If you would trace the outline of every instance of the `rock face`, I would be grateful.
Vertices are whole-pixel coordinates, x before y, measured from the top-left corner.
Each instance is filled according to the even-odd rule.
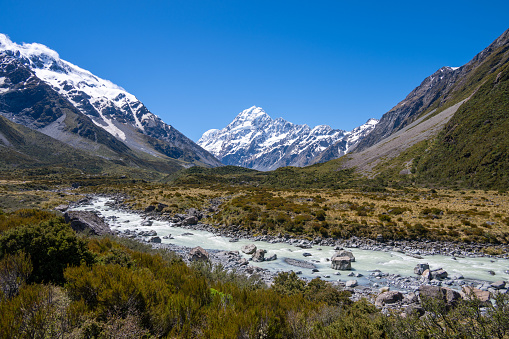
[[[382,293],[376,298],[375,302],[375,306],[381,307],[385,305],[386,304],[392,304],[400,301],[403,300],[403,295],[401,292],[397,291],[388,291]]]
[[[236,118],[227,126],[221,130],[214,129],[205,132],[197,143],[221,160],[222,164],[240,166],[260,170],[272,170],[284,166],[305,166],[318,162],[322,162],[334,159],[344,154],[354,145],[373,129],[378,121],[373,119],[350,132],[332,129],[330,126],[322,125],[311,128],[306,125],[297,125],[280,118],[273,120],[262,108],[254,106],[238,114]]]
[[[254,244],[249,244],[241,247],[241,251],[246,254],[252,254],[256,252],[257,248]]]
[[[351,270],[351,261],[350,257],[345,256],[343,257],[333,257],[331,260],[331,266],[333,269],[340,270]]]
[[[190,260],[191,261],[208,261],[209,259],[209,253],[199,246],[194,248],[189,252]]]
[[[110,229],[103,219],[101,218],[95,213],[91,211],[69,211],[64,214],[65,221],[71,224],[72,229],[78,232],[89,232],[94,235],[112,234]]]

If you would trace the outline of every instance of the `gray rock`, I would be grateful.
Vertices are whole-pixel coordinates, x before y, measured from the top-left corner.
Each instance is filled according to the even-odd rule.
[[[68,211],[64,214],[65,222],[70,223],[72,229],[77,232],[89,232],[94,235],[112,234],[110,229],[103,219],[98,216],[95,212],[89,211]]]
[[[199,246],[194,248],[189,252],[190,257],[190,261],[207,261],[209,260],[209,256],[208,252]]]
[[[430,268],[428,263],[419,263],[415,266],[414,270],[414,274],[421,275],[423,274],[425,270],[429,270]]]
[[[161,238],[157,236],[153,237],[150,239],[149,240],[150,243],[161,243]]]
[[[441,280],[447,278],[448,274],[446,271],[441,268],[436,270],[431,271],[431,274],[434,280],[435,279]]]
[[[150,220],[145,220],[141,222],[140,225],[141,226],[152,226],[153,222]]]
[[[450,305],[454,303],[461,298],[461,294],[458,292],[449,288],[436,286],[424,285],[419,286],[419,295],[420,299],[425,298],[437,298],[442,300],[446,302]]]
[[[411,292],[406,295],[405,295],[403,299],[403,303],[410,304],[419,302],[418,297],[415,293]]]
[[[331,260],[331,266],[333,269],[340,270],[350,270],[351,268],[351,261],[349,257],[333,257]]]
[[[299,267],[311,269],[316,267],[314,264],[303,260],[301,260],[290,258],[284,258],[284,261],[288,264]]]
[[[241,251],[246,254],[252,254],[256,252],[257,248],[254,244],[249,244],[241,247]]]
[[[147,231],[142,231],[137,234],[140,236],[148,236],[152,237],[157,236],[157,232],[154,230],[149,230]]]
[[[505,281],[499,281],[491,283],[491,287],[497,290],[504,289],[506,285]]]
[[[401,292],[397,291],[388,291],[382,293],[378,296],[377,297],[375,301],[375,306],[381,307],[387,304],[393,304],[402,300],[403,300],[403,295]]]
[[[186,225],[195,225],[199,222],[198,217],[194,216],[189,216],[183,220],[183,224]]]
[[[252,260],[256,262],[263,262],[265,260],[264,256],[267,251],[263,249],[260,249],[256,250],[252,257]]]
[[[350,280],[346,282],[345,285],[347,287],[352,288],[357,286],[358,284],[357,280]]]
[[[273,261],[277,259],[277,255],[275,254],[274,254],[270,256],[266,258],[265,257],[265,261]]]
[[[349,257],[351,262],[355,262],[355,258],[352,252],[344,250],[343,250],[334,254],[331,259],[332,260],[336,257]]]
[[[248,264],[248,260],[245,258],[241,258],[238,263],[239,263],[240,266],[244,266]]]
[[[304,251],[303,256],[306,257],[312,256],[312,254],[307,252],[305,252]]]

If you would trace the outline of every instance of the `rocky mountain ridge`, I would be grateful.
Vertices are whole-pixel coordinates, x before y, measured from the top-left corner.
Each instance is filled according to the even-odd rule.
[[[504,64],[506,59],[505,55],[509,47],[509,28],[503,34],[466,64],[460,67],[443,67],[428,77],[405,98],[389,111],[382,116],[379,123],[368,136],[358,143],[352,152],[360,152],[388,137],[410,124],[421,116],[435,110],[441,110],[468,98],[479,85],[479,81],[497,70]]]
[[[43,45],[35,43],[19,45],[10,41],[6,35],[0,34],[0,51],[2,58],[2,64],[9,64],[19,68],[26,67],[21,73],[27,73],[27,69],[33,73],[28,79],[44,83],[53,90],[52,97],[61,102],[66,101],[78,111],[87,117],[95,126],[99,127],[121,143],[134,151],[143,152],[155,157],[176,159],[190,165],[199,164],[210,166],[217,166],[222,165],[213,156],[148,110],[137,98],[120,87],[60,58],[58,53]],[[24,116],[23,112],[10,113],[10,108],[4,105],[1,109],[3,115],[11,119],[15,119],[27,126],[33,128],[40,128],[47,127],[40,118]],[[0,85],[0,95],[12,96],[12,90],[3,79]],[[42,132],[53,137],[56,128],[47,128]]]
[[[213,129],[205,132],[197,143],[216,156],[223,164],[241,166],[254,169],[267,171],[286,166],[294,166],[303,167],[320,161],[322,153],[327,151],[337,157],[344,154],[376,126],[377,120],[371,119],[365,124],[349,132],[332,128],[327,125],[321,125],[311,128],[307,125],[294,124],[281,118],[273,119],[260,107],[252,106],[238,114],[233,121],[221,130]],[[329,160],[325,156],[324,161]]]

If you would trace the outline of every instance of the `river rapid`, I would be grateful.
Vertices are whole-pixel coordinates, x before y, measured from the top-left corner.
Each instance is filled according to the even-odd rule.
[[[247,239],[242,239],[232,242],[230,238],[216,235],[207,231],[178,227],[168,221],[153,219],[148,222],[149,226],[142,226],[143,222],[147,223],[144,215],[131,211],[118,209],[112,202],[112,198],[102,197],[96,197],[88,203],[76,206],[71,210],[81,210],[94,211],[103,218],[114,232],[121,234],[153,230],[162,240],[162,244],[169,244],[191,248],[199,246],[207,250],[238,251],[241,256],[249,260],[251,256],[241,252],[241,247],[250,244],[255,244],[257,248],[267,250],[266,257],[276,254],[278,259],[271,261],[258,262],[250,261],[251,266],[263,268],[273,274],[282,271],[298,271],[302,278],[311,279],[319,276],[324,280],[334,282],[356,279],[359,285],[369,287],[375,287],[393,284],[397,288],[409,290],[418,288],[420,283],[418,278],[413,272],[414,267],[419,263],[428,263],[431,270],[441,268],[448,272],[449,280],[437,284],[443,284],[458,288],[465,284],[479,284],[503,280],[509,280],[509,276],[506,272],[509,268],[509,260],[491,257],[455,257],[440,255],[423,255],[421,259],[398,252],[388,250],[380,251],[367,250],[355,248],[344,248],[354,254],[356,260],[352,264],[352,271],[339,271],[332,269],[329,260],[336,251],[333,246],[315,246],[303,249],[284,242],[280,243],[272,243]],[[297,259],[314,265],[317,271],[313,272],[311,268],[301,268],[286,263],[285,258]],[[151,237],[143,237],[147,240]]]

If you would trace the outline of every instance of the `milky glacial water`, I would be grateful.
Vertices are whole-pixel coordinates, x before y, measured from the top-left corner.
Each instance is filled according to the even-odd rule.
[[[331,246],[315,246],[309,249],[303,249],[284,243],[272,243],[241,239],[237,242],[230,242],[230,238],[215,235],[209,232],[178,227],[167,221],[152,220],[153,224],[149,226],[140,226],[145,219],[140,215],[132,212],[115,209],[107,205],[109,198],[101,197],[93,200],[91,205],[81,206],[73,209],[95,211],[107,221],[112,230],[124,231],[129,229],[138,231],[155,230],[163,243],[169,243],[181,246],[192,247],[200,246],[205,249],[239,251],[243,257],[249,260],[250,256],[240,252],[241,247],[248,244],[254,244],[259,248],[267,250],[266,257],[276,253],[278,260],[262,262],[249,262],[253,266],[257,266],[274,272],[281,271],[302,271],[302,276],[308,278],[319,276],[329,281],[357,279],[361,285],[369,283],[365,277],[359,278],[347,277],[348,272],[342,271],[340,276],[336,275],[338,271],[331,269],[329,260],[336,251]],[[356,261],[352,263],[352,271],[367,276],[374,270],[379,270],[386,273],[397,274],[404,276],[413,276],[413,269],[417,263],[428,263],[431,269],[442,268],[446,270],[450,276],[461,273],[466,279],[476,279],[490,281],[508,280],[509,276],[504,271],[509,269],[509,260],[484,257],[470,258],[458,258],[454,260],[450,256],[435,255],[423,256],[423,259],[418,259],[408,256],[403,253],[366,250],[354,248],[345,248],[354,254]],[[290,265],[284,262],[284,258],[293,258],[313,263],[320,272],[315,273],[311,270]],[[162,239],[164,235],[171,235],[175,239]],[[308,253],[312,255],[304,258],[303,253]],[[496,272],[494,276],[490,274],[489,270]],[[185,233],[192,233],[192,235],[182,235]],[[324,278],[327,274],[330,278]]]

